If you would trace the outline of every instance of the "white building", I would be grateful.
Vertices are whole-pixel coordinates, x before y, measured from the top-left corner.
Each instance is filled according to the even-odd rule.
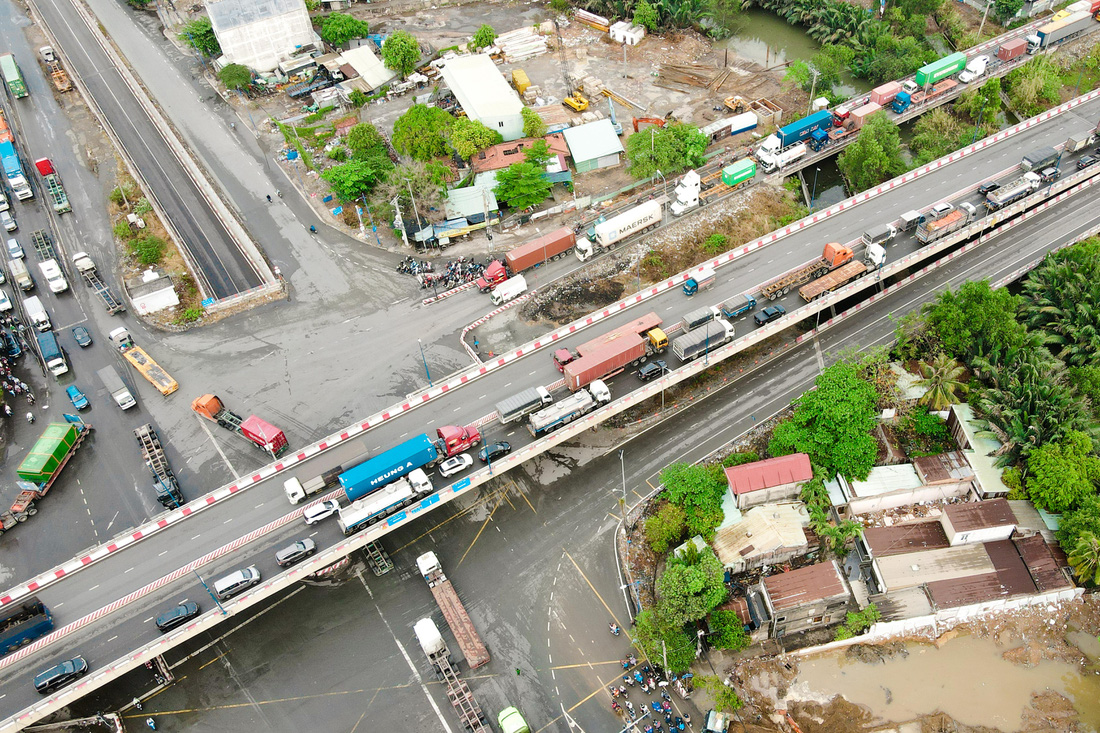
[[[289,58],[296,49],[313,43],[315,36],[304,0],[210,0],[206,6],[215,34],[227,61],[248,67],[258,72],[269,72],[275,69],[281,61]]]
[[[512,141],[523,137],[522,102],[488,55],[460,56],[447,60],[441,71],[445,82],[469,118],[480,122],[490,129],[500,133],[505,141]]]

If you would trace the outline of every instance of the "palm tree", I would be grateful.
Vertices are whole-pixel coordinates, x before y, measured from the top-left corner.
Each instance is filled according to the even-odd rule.
[[[920,399],[921,404],[929,405],[932,409],[937,411],[945,409],[948,405],[956,402],[956,392],[966,392],[966,385],[959,380],[966,369],[947,354],[939,353],[930,364],[922,360],[918,366],[924,379],[919,380],[915,385],[927,388],[927,392]]]
[[[1094,584],[1100,583],[1100,540],[1091,532],[1085,532],[1078,539],[1076,544],[1067,558],[1077,578],[1085,583]]]

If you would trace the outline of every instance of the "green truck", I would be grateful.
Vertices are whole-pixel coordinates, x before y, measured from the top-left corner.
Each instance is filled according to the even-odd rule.
[[[36,501],[45,496],[71,458],[80,447],[91,430],[91,426],[75,415],[65,415],[66,423],[50,423],[16,470],[18,478],[16,485],[20,492],[10,509],[0,513],[0,534],[37,513]]]
[[[13,98],[18,99],[28,96],[28,91],[18,65],[13,54],[9,52],[0,55],[0,73],[3,77],[6,85]]]

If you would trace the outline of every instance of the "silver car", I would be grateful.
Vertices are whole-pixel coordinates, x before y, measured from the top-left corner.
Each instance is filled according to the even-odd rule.
[[[262,579],[259,571],[254,565],[244,569],[236,571],[214,582],[214,592],[219,600],[226,600],[259,583]]]

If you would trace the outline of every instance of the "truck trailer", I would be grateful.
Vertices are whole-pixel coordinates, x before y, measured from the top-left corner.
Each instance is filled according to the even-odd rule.
[[[861,261],[852,261],[830,272],[800,288],[799,293],[800,297],[808,303],[870,272],[877,270],[885,263],[886,255],[884,247],[878,244],[871,244],[866,247],[865,258]]]
[[[495,407],[498,418],[502,424],[507,424],[523,417],[552,403],[554,397],[543,387],[528,388],[497,403]]]
[[[853,251],[849,248],[836,243],[826,243],[821,257],[797,269],[783,275],[764,286],[761,290],[762,296],[772,300],[788,293],[792,287],[797,287],[830,271],[847,264],[853,257]]]
[[[0,71],[9,92],[15,100],[28,96],[28,90],[17,62],[13,54],[9,52],[0,54]]]
[[[373,492],[416,469],[433,466],[441,460],[479,445],[482,437],[475,427],[444,426],[437,429],[437,439],[432,439],[425,433],[408,440],[341,473],[339,479],[349,501],[353,502]]]
[[[501,283],[491,290],[490,299],[494,305],[499,306],[516,298],[527,290],[527,282],[523,275],[516,275]]]
[[[1072,14],[1062,19],[1047,24],[1041,27],[1033,34],[1026,37],[1028,54],[1033,54],[1074,37],[1088,29],[1096,22],[1091,11],[1083,10]]]
[[[431,618],[422,618],[414,624],[414,632],[421,647],[438,677],[442,679],[447,687],[447,695],[465,729],[473,733],[483,733],[489,730],[484,713],[465,682],[460,679],[449,649]]]
[[[596,254],[603,253],[626,238],[657,227],[662,223],[662,207],[659,201],[648,201],[606,221],[596,224],[588,241],[583,240],[576,243],[575,254],[580,261],[586,261]]]
[[[337,520],[342,532],[348,536],[367,527],[431,494],[434,488],[427,474],[421,469],[415,469],[405,476],[364,497],[353,502],[348,506],[340,508]]]
[[[552,405],[532,414],[528,422],[528,429],[532,436],[536,438],[558,429],[587,414],[601,405],[608,403],[611,398],[610,391],[602,380],[596,379],[589,383],[587,389],[582,389]]]
[[[257,447],[276,458],[283,454],[290,447],[283,431],[254,415],[244,418],[226,407],[224,403],[214,394],[205,394],[193,400],[191,407],[194,412],[228,430],[244,437]]]
[[[0,512],[0,534],[37,513],[36,502],[48,493],[72,457],[81,446],[90,432],[92,426],[83,422],[79,417],[66,415],[66,423],[50,423],[15,471],[19,480],[15,482],[19,493],[8,511]]]
[[[71,212],[72,208],[60,178],[49,158],[42,158],[35,161],[35,166],[42,178],[53,208],[58,214]]]
[[[805,143],[801,142],[775,153],[771,153],[767,151],[758,151],[757,157],[764,172],[771,173],[782,169],[805,156],[809,150]]]
[[[807,140],[814,131],[832,126],[834,121],[833,113],[826,109],[819,111],[785,126],[766,138],[757,150],[758,155],[763,152],[773,156],[792,145]]]
[[[564,366],[575,359],[591,354],[607,344],[617,340],[626,335],[642,336],[652,341],[658,353],[663,353],[667,345],[667,337],[659,327],[663,322],[660,316],[652,311],[623,325],[602,334],[578,346],[575,352],[571,352],[566,349],[558,349],[553,356],[555,363],[560,373],[564,371]]]
[[[121,327],[113,330],[109,333],[109,338],[127,361],[164,396],[168,396],[178,390],[178,382],[173,378],[142,349],[134,344],[133,339],[125,328]]]
[[[918,226],[916,233],[917,240],[922,243],[927,243],[941,238],[966,226],[976,218],[977,210],[970,202],[962,202],[955,208],[939,217],[931,218],[931,214],[927,214]]]
[[[121,300],[117,298],[99,276],[95,263],[86,252],[77,252],[72,256],[73,264],[87,285],[93,289],[103,302],[108,312],[113,314],[123,311],[125,307]]]
[[[967,64],[967,55],[962,52],[955,52],[943,58],[928,64],[917,70],[915,77],[915,83],[920,87],[926,87],[961,72]]]
[[[1020,167],[1025,172],[1039,171],[1054,164],[1059,158],[1059,153],[1055,148],[1048,146],[1031,152],[1025,155],[1021,158]]]
[[[19,157],[11,140],[0,142],[0,160],[3,166],[4,174],[13,193],[18,200],[27,200],[33,198],[33,191],[27,179]]]
[[[672,343],[673,353],[683,362],[689,361],[716,349],[732,340],[734,336],[734,328],[729,322],[721,318],[715,318],[712,323],[708,322],[707,327],[677,337]]]
[[[455,638],[471,669],[477,669],[490,661],[490,657],[454,588],[443,572],[440,564],[434,552],[429,552],[417,558],[418,569],[426,581]]]
[[[1024,198],[1037,190],[1041,182],[1039,174],[1033,172],[1028,172],[1014,181],[987,194],[984,204],[989,211],[996,211]]]
[[[526,270],[549,261],[559,259],[570,253],[576,241],[573,230],[567,227],[562,227],[515,248],[508,252],[505,256],[505,261],[511,273],[517,275]]]

